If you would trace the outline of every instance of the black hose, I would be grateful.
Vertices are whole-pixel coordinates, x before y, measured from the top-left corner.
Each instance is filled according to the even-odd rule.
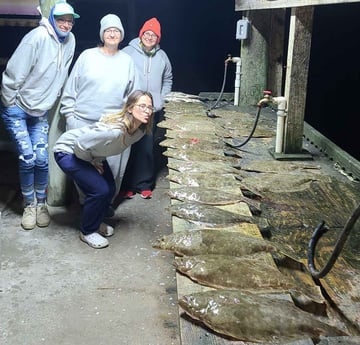
[[[254,124],[252,129],[250,133],[246,139],[241,143],[237,144],[232,144],[228,142],[226,142],[226,144],[233,148],[239,148],[243,146],[248,143],[248,142],[252,137],[256,129],[260,115],[261,107],[263,106],[259,105],[258,104],[258,108]]]
[[[227,65],[228,65],[227,61],[225,61],[224,74],[222,86],[219,96],[214,105],[209,107],[207,111],[206,112],[207,116],[211,118],[215,118],[218,116],[214,114],[211,111],[216,108],[216,107],[220,101],[223,95],[224,90],[226,81],[227,69]]]
[[[348,220],[339,236],[332,253],[328,261],[324,267],[319,271],[315,267],[314,259],[316,246],[319,240],[329,229],[325,226],[325,222],[323,221],[317,226],[309,242],[308,249],[308,267],[313,278],[318,279],[323,278],[331,269],[335,263],[353,227],[360,215],[360,203]]]

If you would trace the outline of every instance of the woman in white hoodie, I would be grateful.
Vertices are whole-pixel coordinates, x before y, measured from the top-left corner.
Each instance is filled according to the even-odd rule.
[[[46,227],[50,222],[50,218],[46,204],[46,194],[48,183],[48,125],[47,112],[54,105],[66,78],[73,58],[75,47],[75,39],[71,31],[73,27],[75,18],[79,18],[70,5],[64,2],[59,2],[51,8],[49,19],[43,17],[38,27],[32,30],[24,37],[11,57],[2,76],[1,95],[1,117],[10,136],[13,140],[18,154],[20,185],[24,201],[24,209],[21,224],[25,230],[32,230],[35,226]]]
[[[86,49],[81,53],[74,66],[66,83],[62,97],[60,111],[61,115],[66,118],[66,130],[76,128],[96,122],[102,115],[110,113],[116,113],[122,109],[126,101],[128,96],[135,88],[135,66],[131,58],[120,49],[119,46],[125,35],[123,26],[119,17],[114,14],[106,14],[100,21],[100,29],[99,34],[101,42],[98,47]],[[120,189],[121,182],[130,151],[125,151],[120,155],[108,158],[116,183],[116,195]],[[83,204],[83,196],[78,188],[79,194],[80,204]],[[113,212],[110,207],[108,215],[111,216]]]
[[[147,91],[135,90],[128,98],[123,111],[110,115],[104,115],[98,122],[70,130],[61,135],[53,149],[56,162],[60,167],[76,184],[84,195],[84,200],[80,228],[80,239],[94,248],[103,248],[108,246],[108,241],[105,237],[111,236],[114,231],[112,227],[103,223],[108,208],[115,194],[116,188],[114,177],[106,157],[117,155],[128,149],[131,145],[139,140],[147,133],[151,132],[153,109],[153,102],[152,95]]]

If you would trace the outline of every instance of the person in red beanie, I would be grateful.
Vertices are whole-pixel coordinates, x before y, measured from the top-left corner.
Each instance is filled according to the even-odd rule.
[[[153,128],[152,135],[146,135],[138,142],[132,145],[130,156],[123,179],[121,194],[126,198],[132,199],[138,192],[143,199],[150,199],[152,196],[152,191],[155,186],[156,174],[155,170],[154,147],[154,134],[157,127],[156,126],[163,114],[164,97],[171,92],[172,86],[172,67],[169,59],[165,51],[161,49],[159,44],[161,37],[161,26],[157,18],[151,18],[144,23],[139,33],[139,37],[132,39],[123,51],[131,56],[135,64],[138,88],[151,93],[153,97],[155,112],[153,116]]]

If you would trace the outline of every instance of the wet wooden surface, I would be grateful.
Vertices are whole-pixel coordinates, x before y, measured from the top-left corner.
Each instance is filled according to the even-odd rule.
[[[240,157],[237,173],[234,173],[234,184],[218,187],[219,191],[234,190],[243,195],[255,193],[260,197],[261,215],[252,215],[248,205],[244,202],[234,205],[221,207],[229,210],[254,217],[255,224],[242,223],[234,225],[232,229],[254,236],[270,238],[274,242],[287,243],[294,251],[296,257],[306,265],[307,246],[315,227],[323,219],[332,230],[319,244],[317,259],[319,266],[325,263],[344,224],[360,200],[359,182],[351,179],[334,168],[334,163],[308,143],[304,143],[304,147],[312,156],[311,160],[285,162],[274,159],[270,152],[275,143],[276,115],[270,110],[264,110],[252,139],[240,151],[225,145],[221,148],[208,145],[208,152],[215,153],[224,158],[224,151],[231,156],[235,154]],[[200,103],[170,102],[166,106],[166,123],[159,124],[166,127],[166,137],[175,139],[180,137],[193,143],[206,142],[233,142],[234,138],[239,142],[243,142],[252,128],[255,118],[256,108],[244,111],[230,106],[216,110],[217,118],[210,119],[206,114],[206,108]],[[330,302],[335,304],[338,311],[329,313],[331,318],[339,318],[339,324],[346,328],[350,336],[358,336],[360,332],[360,292],[359,275],[360,271],[359,256],[360,250],[359,221],[354,230],[334,268],[320,283]],[[205,344],[251,344],[251,343],[228,339],[192,320],[181,312],[180,322],[182,338],[182,345]],[[179,297],[189,293],[210,289],[195,283],[178,273],[177,277]],[[197,226],[183,219],[173,216],[173,232],[198,228]],[[188,157],[182,158],[169,156],[169,165],[183,166],[188,169]],[[215,172],[210,172],[203,179],[214,180],[222,171]],[[299,345],[314,344],[309,338],[295,343]],[[180,172],[169,168],[169,179]],[[182,186],[171,181],[170,188],[178,188]],[[200,156],[193,155],[192,159],[203,160]],[[229,167],[234,163],[229,158]],[[174,199],[171,203],[179,203]],[[208,161],[209,166],[213,163]]]

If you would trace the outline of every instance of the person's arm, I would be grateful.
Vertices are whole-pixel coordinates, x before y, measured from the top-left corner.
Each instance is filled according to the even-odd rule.
[[[36,46],[27,40],[21,42],[13,54],[8,62],[6,69],[3,74],[2,81],[2,86],[1,95],[3,103],[6,107],[15,105],[16,96],[19,90],[30,73],[33,66],[36,62],[36,57],[38,53]]]
[[[163,100],[167,94],[168,95],[171,92],[172,88],[173,81],[172,68],[170,61],[166,54],[167,53],[164,53],[165,63],[165,67],[163,75],[162,84],[162,88],[161,92],[162,98]]]
[[[81,159],[92,163],[96,162],[99,163],[106,159],[106,157],[118,154],[120,154],[124,148],[120,143],[123,141],[123,134],[121,130],[112,128],[107,125],[100,123],[96,123],[89,128],[86,132],[79,136],[76,141],[74,147],[74,153],[77,157]]]
[[[138,77],[135,75],[137,75],[134,62],[133,61],[131,57],[131,59],[129,67],[128,84],[125,93],[126,98],[124,99],[124,103],[126,102],[128,97],[134,90],[138,89]]]
[[[61,99],[60,114],[66,118],[73,116],[75,110],[76,96],[77,98],[78,81],[80,74],[81,66],[80,68],[81,63],[80,56],[74,66],[66,82]]]

